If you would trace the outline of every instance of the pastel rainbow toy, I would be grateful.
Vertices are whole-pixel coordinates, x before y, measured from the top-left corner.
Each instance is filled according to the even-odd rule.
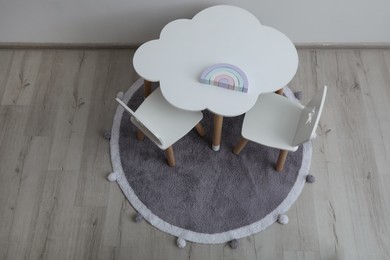
[[[247,78],[245,74],[242,70],[235,66],[231,64],[223,63],[219,63],[208,67],[203,71],[200,78],[200,82],[204,84],[212,85],[228,89],[248,93],[248,82]]]

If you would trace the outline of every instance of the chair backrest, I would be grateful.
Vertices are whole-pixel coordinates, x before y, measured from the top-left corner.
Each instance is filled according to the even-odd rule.
[[[322,112],[327,91],[327,86],[324,86],[322,90],[316,93],[310,101],[304,108],[301,113],[299,121],[293,141],[293,146],[299,145],[309,140],[313,137],[318,124]]]
[[[160,146],[164,145],[163,144],[163,140],[156,134],[152,131],[150,127],[149,127],[138,117],[137,117],[136,113],[129,108],[121,99],[117,98],[116,97],[116,101],[128,112],[132,115],[131,119],[132,123],[150,139],[155,143]]]

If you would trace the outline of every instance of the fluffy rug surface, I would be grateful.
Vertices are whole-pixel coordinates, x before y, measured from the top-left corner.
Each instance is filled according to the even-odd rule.
[[[274,167],[278,154],[278,150],[250,142],[239,155],[234,155],[231,150],[240,138],[243,116],[238,117],[224,118],[220,151],[215,152],[211,149],[212,127],[212,114],[203,110],[204,116],[202,122],[206,131],[206,136],[202,138],[193,130],[173,146],[177,163],[173,168],[167,165],[164,152],[149,140],[139,141],[135,138],[136,129],[130,121],[130,115],[119,106],[115,115],[111,140],[111,153],[113,166],[117,181],[125,195],[136,210],[150,223],[161,230],[178,237],[198,243],[221,243],[251,235],[264,229],[276,221],[280,216],[285,214],[300,194],[310,167],[311,153],[311,143],[305,143],[295,152],[289,152],[283,172],[275,172]],[[127,91],[123,99],[134,110],[143,102],[142,81],[138,80]],[[289,88],[285,88],[285,96],[298,102]]]

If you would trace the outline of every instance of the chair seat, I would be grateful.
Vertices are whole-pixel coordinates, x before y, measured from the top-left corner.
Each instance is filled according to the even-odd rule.
[[[182,110],[175,107],[168,103],[163,96],[160,88],[158,88],[151,93],[135,112],[136,118],[142,118],[142,122],[154,133],[160,138],[161,142],[132,116],[131,121],[144,132],[146,136],[154,142],[159,148],[164,150],[188,133],[196,124],[200,122],[203,117],[202,111],[195,112]]]
[[[242,135],[244,138],[263,145],[289,151],[296,151],[299,147],[292,145],[296,129],[299,122],[301,112],[304,107],[298,103],[290,100],[283,96],[273,93],[260,94],[256,103],[252,109],[246,113],[243,123],[242,131]]]

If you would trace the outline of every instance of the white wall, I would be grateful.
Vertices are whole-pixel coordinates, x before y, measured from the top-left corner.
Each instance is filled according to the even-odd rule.
[[[261,23],[275,28],[285,33],[295,43],[390,43],[390,0],[279,0],[245,0],[239,1],[227,0],[223,1],[217,0],[97,0],[0,0],[0,43],[93,43],[136,44],[158,37],[159,32],[166,23],[177,18],[190,18],[202,9],[212,5],[221,4],[231,4],[242,7],[250,11],[258,17]]]

